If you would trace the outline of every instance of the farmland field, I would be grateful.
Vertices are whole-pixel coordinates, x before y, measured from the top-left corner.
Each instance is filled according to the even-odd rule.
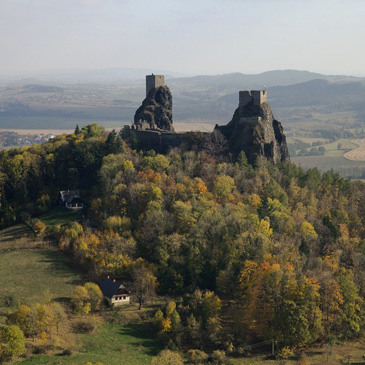
[[[345,158],[352,161],[365,161],[365,139],[359,139],[357,140],[352,140],[351,142],[357,145],[358,147],[344,154],[344,158]]]
[[[327,171],[331,169],[337,172],[342,176],[350,178],[365,178],[365,166],[363,162],[359,161],[351,161],[346,159],[342,156],[331,156],[325,155],[323,156],[298,156],[291,158],[292,162],[305,169],[317,167],[319,169],[323,171]]]

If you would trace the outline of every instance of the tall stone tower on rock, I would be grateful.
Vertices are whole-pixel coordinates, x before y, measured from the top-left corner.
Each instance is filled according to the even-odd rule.
[[[137,110],[134,117],[134,125],[138,128],[170,131],[174,131],[172,116],[172,95],[170,89],[165,85],[164,76],[162,75],[153,75],[146,75],[146,97],[143,101],[141,106]]]
[[[229,152],[236,158],[241,151],[244,151],[250,164],[255,163],[258,156],[263,156],[273,161],[286,161],[290,160],[286,140],[281,123],[274,118],[272,111],[267,101],[267,91],[239,91],[239,106],[235,111],[232,119],[226,126],[216,126],[214,131],[220,131],[227,140],[229,147]]]

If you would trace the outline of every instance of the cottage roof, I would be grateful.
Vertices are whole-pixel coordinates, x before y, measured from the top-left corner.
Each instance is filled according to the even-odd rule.
[[[78,198],[80,198],[79,191],[77,190],[69,190],[65,191],[60,191],[61,199],[65,202],[70,203],[73,199]]]
[[[100,284],[100,288],[104,295],[105,296],[110,298],[114,295],[129,295],[130,293],[123,285],[120,280],[111,279],[107,278],[109,279],[104,279]]]
[[[77,203],[79,204],[83,204],[83,200],[82,199],[78,197],[75,197],[70,200],[65,201],[69,204],[73,204]]]

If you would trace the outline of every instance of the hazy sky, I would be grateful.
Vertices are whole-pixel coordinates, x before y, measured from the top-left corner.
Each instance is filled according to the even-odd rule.
[[[277,69],[299,69],[331,74],[348,74],[365,76],[365,0],[147,0],[0,0],[0,73],[6,73],[33,70],[46,70],[64,68],[98,68],[126,67],[170,70],[188,74],[211,74],[235,72],[254,73]]]

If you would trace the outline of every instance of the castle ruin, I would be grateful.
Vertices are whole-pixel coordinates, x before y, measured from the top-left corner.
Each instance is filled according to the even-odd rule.
[[[125,130],[126,135],[133,133],[137,140],[139,149],[146,150],[152,149],[160,153],[166,153],[170,148],[177,147],[188,149],[203,150],[224,157],[229,155],[234,159],[238,157],[241,151],[245,152],[249,163],[254,164],[258,157],[262,156],[274,162],[290,160],[284,132],[280,122],[275,119],[268,103],[266,90],[239,91],[239,104],[233,115],[232,119],[228,124],[220,126],[216,125],[213,133],[197,132],[174,133],[172,117],[172,93],[165,84],[163,75],[146,75],[146,97],[135,113],[134,124],[130,127],[126,125]]]
[[[254,90],[250,91],[240,91],[239,94],[239,107],[245,106],[251,104],[251,105],[260,106],[264,103],[267,103],[267,94],[266,90]]]
[[[164,75],[154,75],[153,73],[150,75],[146,75],[146,97],[147,97],[150,91],[157,88],[161,86],[165,86],[165,80]]]

